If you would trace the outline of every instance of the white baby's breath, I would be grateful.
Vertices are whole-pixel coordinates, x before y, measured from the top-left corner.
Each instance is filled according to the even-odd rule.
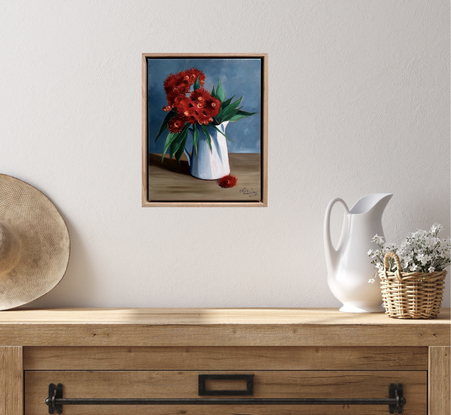
[[[441,231],[442,229],[442,225],[438,224],[439,223],[434,223],[431,228],[431,233],[437,233]]]
[[[372,241],[376,243],[378,245],[382,245],[384,242],[384,237],[380,236],[376,234],[373,238]]]
[[[368,256],[372,259],[371,263],[375,266],[376,272],[384,270],[384,257],[387,252],[393,252],[397,254],[400,260],[403,272],[422,272],[424,273],[441,271],[451,264],[451,238],[440,239],[437,234],[442,230],[443,226],[435,222],[431,227],[429,231],[421,230],[412,233],[404,239],[399,247],[395,244],[391,243],[385,243],[384,238],[376,234],[372,240],[378,247],[378,249],[368,251]],[[393,272],[397,269],[394,259],[390,257],[388,271]],[[374,277],[369,280],[370,283],[374,283]]]

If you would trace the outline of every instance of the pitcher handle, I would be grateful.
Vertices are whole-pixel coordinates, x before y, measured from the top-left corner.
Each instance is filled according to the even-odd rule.
[[[184,150],[184,154],[185,154],[188,160],[188,165],[191,166],[191,156],[188,152],[186,148]]]
[[[330,218],[332,209],[334,205],[338,202],[344,206],[345,210],[345,215],[349,213],[349,209],[347,205],[342,198],[334,198],[329,204],[326,210],[325,220],[324,227],[324,239],[325,243],[326,253],[328,253],[330,259],[334,262],[344,240],[346,232],[345,225],[345,221],[344,221],[340,238],[339,242],[337,246],[337,249],[333,246],[331,238],[330,227]]]

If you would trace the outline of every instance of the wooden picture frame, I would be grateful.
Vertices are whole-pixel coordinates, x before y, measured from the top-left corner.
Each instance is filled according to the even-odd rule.
[[[142,207],[214,207],[267,207],[268,201],[268,53],[242,54],[164,54],[142,53]],[[205,160],[215,157],[213,161]]]

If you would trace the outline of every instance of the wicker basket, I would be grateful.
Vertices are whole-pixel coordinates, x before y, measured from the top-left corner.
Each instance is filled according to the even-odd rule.
[[[436,318],[439,313],[441,304],[444,287],[444,282],[447,272],[443,271],[428,273],[415,272],[403,273],[401,267],[399,258],[394,252],[389,252],[385,255],[384,262],[384,271],[379,272],[381,283],[382,296],[386,314],[393,318],[416,319],[423,319]],[[394,258],[398,270],[394,272],[389,272],[389,257]]]

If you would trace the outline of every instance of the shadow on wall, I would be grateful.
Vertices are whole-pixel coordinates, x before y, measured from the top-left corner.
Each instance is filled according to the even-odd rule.
[[[71,246],[69,264],[65,275],[59,284],[48,293],[42,297],[17,309],[59,307],[57,308],[71,307],[75,307],[77,303],[80,303],[80,299],[74,298],[73,293],[83,291],[83,302],[88,303],[92,303],[99,299],[95,285],[94,271],[92,266],[89,254],[83,243],[77,228],[62,214],[68,228],[71,240]],[[82,291],[79,287],[85,287]]]

